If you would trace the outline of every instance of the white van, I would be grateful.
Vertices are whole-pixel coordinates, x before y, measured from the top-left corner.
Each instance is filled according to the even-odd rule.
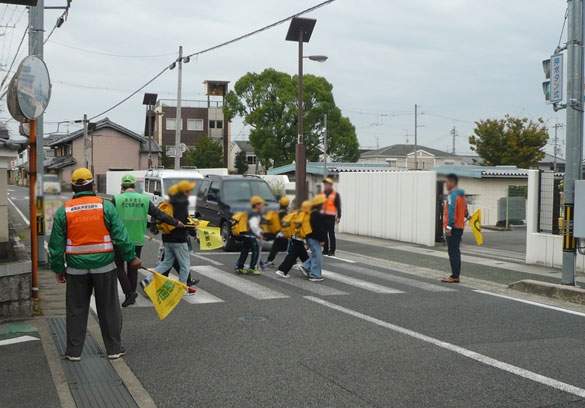
[[[205,177],[195,169],[183,169],[179,170],[167,169],[158,169],[154,168],[147,171],[144,177],[144,189],[143,193],[150,197],[150,200],[156,205],[163,201],[168,199],[167,191],[172,185],[176,184],[182,180],[186,180],[196,183],[196,187],[189,198],[189,214],[194,215],[196,206],[196,193],[201,181]]]
[[[61,186],[59,176],[54,174],[45,174],[43,177],[43,189],[45,194],[60,194],[61,192]]]

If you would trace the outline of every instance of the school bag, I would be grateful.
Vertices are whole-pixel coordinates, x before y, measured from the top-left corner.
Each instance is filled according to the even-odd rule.
[[[243,212],[239,212],[233,215],[231,219],[231,228],[233,236],[237,236],[241,235],[249,230],[248,223],[248,219],[249,213],[244,211]]]
[[[282,227],[281,225],[279,213],[272,210],[267,212],[263,222],[262,227],[265,233],[277,235],[281,231]]]
[[[294,220],[297,215],[298,211],[292,211],[284,216],[281,223],[281,229],[282,235],[286,238],[292,238],[293,235],[295,235],[295,231],[296,229]]]
[[[158,205],[158,209],[170,216],[173,217],[174,211],[173,206],[170,202],[166,201],[163,201]],[[157,229],[163,233],[164,234],[170,234],[172,230],[174,230],[176,227],[157,220],[156,225]]]
[[[295,233],[298,237],[302,239],[306,238],[310,233],[311,235],[312,230],[310,222],[310,214],[303,211],[299,211],[294,220],[295,228]]]

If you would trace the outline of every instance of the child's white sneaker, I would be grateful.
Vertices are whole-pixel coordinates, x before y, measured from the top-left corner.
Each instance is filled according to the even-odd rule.
[[[276,275],[282,278],[290,278],[288,277],[290,276],[282,271],[278,270],[277,272],[276,270]]]

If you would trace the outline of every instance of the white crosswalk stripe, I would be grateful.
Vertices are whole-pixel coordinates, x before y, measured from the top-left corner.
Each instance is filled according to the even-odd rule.
[[[340,282],[345,284],[376,293],[383,294],[394,294],[405,293],[402,291],[398,290],[385,286],[355,278],[340,274],[335,272],[323,270],[323,277]]]
[[[225,301],[200,288],[197,288],[196,294],[189,296],[183,296],[183,300],[191,304],[200,304],[221,303]]]
[[[314,283],[310,282],[305,278],[299,278],[292,276],[290,278],[286,279],[279,277],[274,273],[268,273],[264,276],[268,276],[281,282],[321,296],[348,295],[348,293],[319,283]]]
[[[339,264],[335,266],[337,267],[352,272],[357,272],[371,277],[394,282],[418,288],[424,290],[434,292],[454,292],[457,290],[447,287],[433,284],[426,282],[395,275],[389,272],[384,272],[361,266]]]
[[[210,279],[214,280],[227,286],[235,290],[250,296],[256,299],[261,300],[284,298],[288,298],[288,296],[284,294],[263,286],[254,282],[224,271],[212,266],[196,266],[191,268],[195,272]]]

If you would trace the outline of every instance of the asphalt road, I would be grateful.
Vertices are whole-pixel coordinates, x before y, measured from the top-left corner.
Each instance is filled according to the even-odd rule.
[[[401,252],[343,240],[340,244],[340,259],[325,258],[325,282],[309,283],[294,269],[289,280],[277,279],[271,269],[260,276],[236,276],[232,270],[237,254],[195,251],[191,258],[194,277],[201,278],[200,289],[196,295],[184,299],[167,319],[160,322],[147,300],[141,297],[135,306],[124,309],[123,341],[128,352],[125,360],[159,407],[232,406],[249,407],[585,407],[585,337],[585,314],[574,314],[478,292],[466,286],[444,286],[436,280],[415,275],[412,271],[354,262],[352,258],[365,254],[381,261],[388,259],[446,271],[446,261],[434,257]],[[156,238],[147,242],[142,254],[146,266],[155,265],[159,244]]]

